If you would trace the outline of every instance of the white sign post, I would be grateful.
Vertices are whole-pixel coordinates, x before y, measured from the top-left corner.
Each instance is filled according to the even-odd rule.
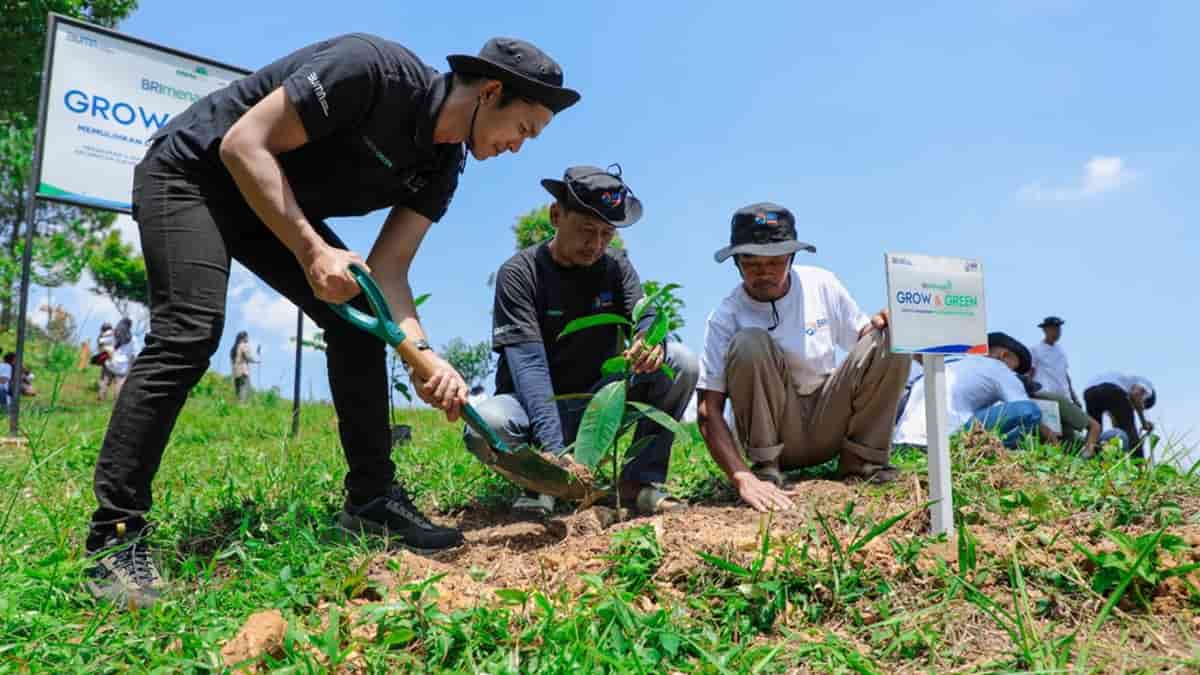
[[[1034,403],[1038,406],[1042,414],[1042,424],[1055,433],[1061,435],[1063,431],[1058,401],[1039,399],[1032,399]]]
[[[976,260],[895,253],[885,253],[890,319],[890,334],[893,353],[922,354],[925,382],[928,463],[931,506],[931,526],[934,534],[949,533],[954,530],[952,484],[947,411],[948,396],[944,355],[951,354],[986,353],[987,339],[982,267]]]
[[[25,243],[22,261],[15,371],[22,367],[36,203],[40,199],[129,214],[134,167],[145,154],[149,137],[175,115],[187,109],[195,101],[245,75],[248,71],[145,41],[51,12],[48,16],[36,139],[31,165],[25,213]],[[15,387],[10,406],[10,436],[18,437],[20,388]]]

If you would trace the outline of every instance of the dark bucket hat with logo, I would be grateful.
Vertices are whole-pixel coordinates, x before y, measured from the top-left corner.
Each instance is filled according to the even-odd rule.
[[[1064,320],[1056,316],[1048,316],[1040,323],[1036,327],[1043,328],[1051,326],[1061,327],[1065,323]]]
[[[731,220],[730,245],[721,249],[714,254],[715,261],[719,263],[734,255],[745,254],[760,256],[777,256],[790,254],[800,250],[816,253],[816,247],[811,244],[798,241],[794,217],[790,211],[784,207],[770,202],[751,204],[736,211]]]
[[[617,228],[627,227],[637,222],[643,214],[643,205],[622,179],[620,165],[614,164],[605,169],[592,166],[576,166],[568,168],[564,173],[563,180],[543,179],[540,184],[557,200],[572,210],[593,214]]]
[[[562,86],[564,81],[562,68],[550,56],[529,42],[513,38],[497,37],[486,42],[477,56],[459,54],[447,56],[451,70],[456,73],[479,76],[499,80],[521,96],[542,104],[556,114],[578,102],[580,95],[577,91]]]
[[[997,331],[988,334],[988,343],[989,347],[1000,347],[1004,348],[1018,356],[1018,367],[1016,372],[1019,376],[1028,373],[1032,367],[1032,359],[1031,354],[1024,344],[1005,333]]]

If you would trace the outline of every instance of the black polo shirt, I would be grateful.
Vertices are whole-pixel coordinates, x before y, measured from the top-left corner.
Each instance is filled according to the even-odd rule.
[[[199,178],[212,178],[220,189],[237,189],[219,157],[220,141],[232,125],[251,107],[280,86],[296,108],[310,142],[278,157],[298,202],[309,219],[360,215],[383,208],[402,204],[437,222],[444,214],[456,188],[464,156],[463,144],[434,144],[433,133],[438,114],[450,91],[453,76],[440,74],[399,44],[366,34],[349,34],[305,47],[197,101],[153,136],[165,138],[163,156]]]
[[[605,360],[617,354],[617,325],[592,327],[557,340],[560,331],[572,320],[597,313],[613,313],[629,318],[636,303],[643,295],[640,280],[625,251],[610,248],[599,261],[588,267],[563,267],[553,260],[547,243],[523,249],[502,265],[497,275],[493,317],[493,349],[500,353],[495,390],[499,394],[514,392],[513,380],[503,354],[504,347],[531,342],[542,342],[546,349],[553,388],[556,395],[587,392],[601,377],[601,366]]]

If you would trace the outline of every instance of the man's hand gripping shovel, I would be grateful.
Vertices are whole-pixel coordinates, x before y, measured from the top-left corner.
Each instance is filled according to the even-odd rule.
[[[512,448],[505,443],[470,404],[464,404],[463,415],[466,424],[486,442],[486,446],[474,454],[486,465],[520,486],[540,493],[570,500],[587,502],[600,496],[601,491],[544,457],[528,445]],[[428,380],[434,371],[428,355],[406,339],[406,335],[393,320],[386,299],[369,274],[359,266],[353,264],[350,269],[375,315],[369,315],[347,304],[329,304],[336,313],[354,326],[375,336],[396,350],[402,359],[411,366],[414,374],[422,380]]]

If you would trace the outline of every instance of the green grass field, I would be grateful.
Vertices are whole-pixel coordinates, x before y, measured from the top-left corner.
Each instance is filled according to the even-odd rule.
[[[521,523],[503,512],[515,490],[462,450],[458,430],[428,411],[400,410],[399,419],[414,426],[413,443],[395,451],[402,479],[424,509],[469,531],[465,550],[430,560],[387,548],[379,539],[344,539],[334,528],[344,468],[330,406],[305,406],[302,437],[289,442],[290,404],[266,393],[239,408],[225,379],[207,375],[179,419],[155,486],[154,544],[170,589],[159,606],[131,612],[94,602],[83,589],[83,540],[93,500],[90,477],[112,405],[94,402],[93,370],[71,371],[74,355],[38,349],[33,359],[42,391],[25,409],[26,446],[0,447],[0,672],[221,671],[234,656],[229,643],[255,612],[279,610],[278,640],[243,664],[248,670],[296,672],[939,672],[1198,672],[1200,657],[1200,477],[1163,465],[1149,471],[1112,452],[1088,463],[1040,446],[1005,454],[984,434],[956,442],[953,465],[961,532],[952,542],[926,535],[924,455],[899,452],[904,478],[884,488],[833,483],[829,466],[796,477],[796,510],[769,519],[735,506],[697,437],[677,440],[671,488],[697,506],[680,514],[604,526],[601,512],[565,513],[550,523]]]

